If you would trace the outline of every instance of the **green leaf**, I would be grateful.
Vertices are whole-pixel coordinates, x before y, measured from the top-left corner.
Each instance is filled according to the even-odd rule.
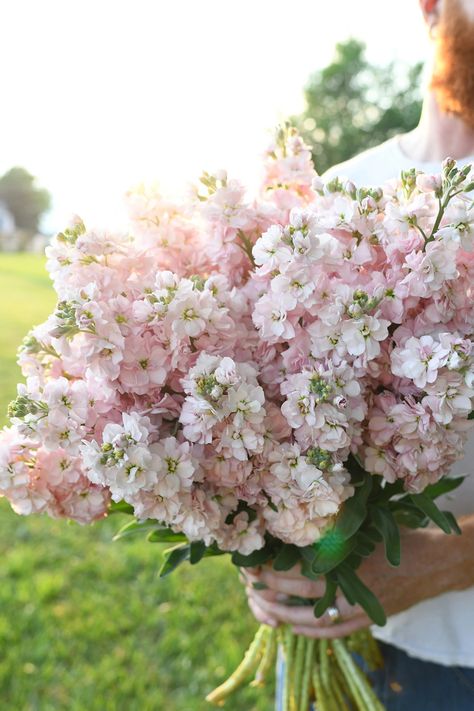
[[[173,543],[186,542],[187,540],[186,536],[182,533],[174,533],[171,529],[165,528],[159,528],[151,531],[147,536],[147,540],[152,543]]]
[[[451,524],[449,520],[441,510],[437,506],[434,501],[424,494],[416,494],[409,497],[412,503],[418,508],[443,531],[448,534],[451,533]]]
[[[113,502],[109,505],[108,514],[112,514],[121,513],[132,515],[134,514],[134,509],[131,505],[124,501],[118,502]]]
[[[441,480],[434,484],[430,485],[425,488],[423,493],[430,498],[434,499],[440,496],[455,490],[465,481],[465,477],[461,476],[462,477],[443,477]]]
[[[304,576],[312,580],[317,580],[320,578],[319,574],[313,572],[312,568],[312,564],[316,556],[316,551],[313,545],[312,545],[299,548],[300,553],[301,557],[301,571]]]
[[[451,527],[451,531],[457,535],[462,535],[462,531],[453,513],[449,511],[443,511],[444,516],[447,518],[450,523]]]
[[[214,543],[207,547],[206,548],[204,555],[204,557],[214,557],[223,555],[228,553],[227,551],[223,551],[219,549],[216,543],[214,541]]]
[[[363,558],[359,555],[354,552],[353,552],[345,559],[344,564],[355,570],[359,567],[362,562]]]
[[[191,565],[195,565],[204,557],[206,550],[206,544],[202,541],[193,541],[190,545],[190,561]]]
[[[297,546],[289,544],[283,544],[273,561],[273,568],[277,571],[285,571],[289,570],[293,567],[300,561],[301,557],[299,548]]]
[[[333,604],[336,596],[337,588],[337,584],[333,578],[329,576],[326,576],[326,583],[325,592],[323,596],[318,600],[314,606],[314,614],[316,617],[320,617],[324,614],[328,607]]]
[[[316,556],[316,552],[314,546],[315,545],[310,545],[303,547],[299,547],[299,551],[302,559],[310,563],[312,563],[312,562]]]
[[[381,535],[375,526],[368,522],[368,525],[365,526],[363,531],[364,532],[360,531],[356,534],[358,538],[362,534],[367,537],[376,544],[381,542],[383,540]]]
[[[398,524],[409,528],[416,529],[426,527],[429,522],[429,518],[417,507],[411,503],[405,500],[402,500],[397,502],[390,502],[390,508],[395,519]]]
[[[340,576],[336,576],[336,580],[343,593],[347,600],[350,605],[356,605],[356,600],[353,596],[352,590],[350,586],[346,584],[345,578]]]
[[[256,590],[263,590],[268,589],[268,587],[265,583],[261,582],[253,582],[252,584],[252,588]]]
[[[140,521],[134,520],[125,524],[113,537],[113,541],[116,541],[128,536],[145,533],[148,531],[152,531],[160,528],[160,524],[155,520],[150,520]]]
[[[361,464],[357,457],[353,454],[350,454],[346,462],[346,469],[350,472],[351,476],[351,482],[355,484],[364,482],[367,477],[373,475],[368,474]]]
[[[159,572],[159,577],[165,577],[177,568],[182,563],[189,559],[190,555],[190,544],[179,544],[171,548],[164,552],[164,560]]]
[[[387,501],[398,495],[403,494],[405,490],[403,481],[400,479],[395,482],[391,483],[386,483],[380,490],[377,494],[375,501]],[[375,479],[379,479],[378,475]]]
[[[355,537],[354,553],[362,557],[366,557],[373,553],[376,547],[376,543],[371,536],[359,530]]]
[[[467,419],[470,420],[474,419],[474,410],[469,413],[471,414],[469,414]]]
[[[320,579],[321,576],[313,571],[312,567],[312,563],[306,559],[304,557],[301,561],[301,574],[308,578],[315,581]]]
[[[380,603],[373,593],[369,590],[358,576],[349,566],[342,565],[337,572],[337,579],[344,593],[347,597],[346,591],[350,594],[348,600],[351,605],[351,600],[360,605],[375,624],[382,626],[386,623],[386,615]]]
[[[363,523],[367,514],[367,503],[373,484],[371,475],[366,473],[365,478],[361,484],[356,485],[354,495],[345,501],[342,507],[341,512],[336,520],[336,526],[341,535],[345,538],[348,539],[354,535]]]
[[[389,508],[378,506],[374,506],[370,508],[370,516],[375,526],[383,537],[386,557],[388,561],[391,565],[396,567],[400,565],[400,533],[399,528]]]
[[[337,526],[335,526],[327,531],[314,545],[314,549],[316,554],[311,566],[313,572],[317,574],[324,574],[329,572],[345,560],[352,550],[355,542],[354,538],[348,539],[342,535]]]
[[[254,567],[265,563],[273,557],[273,549],[269,546],[265,546],[261,549],[255,551],[248,555],[244,555],[236,551],[232,554],[232,563],[240,567]]]

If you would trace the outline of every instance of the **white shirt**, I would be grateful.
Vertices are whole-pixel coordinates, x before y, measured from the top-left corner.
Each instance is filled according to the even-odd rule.
[[[474,587],[463,591],[450,592],[422,602],[403,612],[390,617],[384,627],[373,627],[374,636],[403,650],[413,657],[446,665],[457,665],[474,668]],[[441,169],[440,163],[421,162],[410,159],[401,151],[398,135],[382,144],[328,170],[323,177],[326,181],[337,176],[349,178],[358,186],[381,186],[385,181],[398,176],[401,170],[415,168],[429,174],[439,173]],[[474,513],[474,475],[465,480],[459,489],[438,501],[442,508],[449,509],[457,516]],[[464,458],[455,464],[451,472],[456,475],[470,474],[474,467],[474,436],[470,436]],[[474,156],[457,161],[461,165],[474,162]]]

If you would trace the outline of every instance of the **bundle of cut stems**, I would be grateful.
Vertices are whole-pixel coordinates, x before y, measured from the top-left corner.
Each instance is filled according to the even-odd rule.
[[[294,634],[289,626],[276,629],[265,625],[261,625],[239,666],[226,681],[207,696],[206,700],[221,707],[227,698],[237,689],[246,683],[256,686],[265,686],[277,662],[278,650],[284,661],[283,700],[282,711],[309,711],[312,703],[315,711],[384,711],[384,707],[377,697],[366,675],[354,658],[360,657],[368,669],[372,670],[380,667],[383,663],[378,646],[369,630],[360,631],[346,638],[317,640]]]

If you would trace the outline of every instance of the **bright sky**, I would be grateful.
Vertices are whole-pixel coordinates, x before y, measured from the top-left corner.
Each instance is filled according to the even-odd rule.
[[[0,14],[0,52],[2,109],[0,115],[0,174],[13,165],[25,165],[54,195],[54,209],[48,223],[52,229],[59,228],[74,211],[90,222],[118,224],[122,193],[134,183],[157,179],[167,193],[180,190],[203,169],[227,168],[231,174],[250,182],[256,174],[260,153],[268,142],[269,130],[288,115],[302,109],[302,89],[310,73],[331,60],[335,43],[352,36],[366,40],[369,58],[382,62],[397,59],[412,61],[426,57],[428,49],[417,0],[231,0],[2,0]]]

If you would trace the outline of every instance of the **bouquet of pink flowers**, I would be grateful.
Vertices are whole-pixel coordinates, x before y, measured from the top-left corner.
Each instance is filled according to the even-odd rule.
[[[48,266],[59,299],[56,309],[45,323],[33,329],[20,348],[19,361],[26,380],[10,408],[11,425],[0,437],[0,492],[19,514],[43,513],[89,523],[118,510],[135,516],[119,535],[135,530],[147,531],[149,541],[174,543],[165,555],[162,576],[182,563],[228,552],[237,566],[271,565],[282,571],[299,564],[304,576],[326,579],[326,594],[315,602],[315,615],[323,615],[340,588],[350,603],[359,603],[377,624],[385,623],[384,610],[356,573],[359,563],[383,541],[390,565],[400,564],[399,525],[424,526],[432,521],[448,533],[459,531],[453,515],[438,508],[433,499],[461,483],[446,477],[453,462],[462,455],[474,407],[474,300],[474,242],[471,171],[447,160],[439,177],[408,171],[382,188],[368,189],[335,179],[326,185],[314,172],[310,152],[293,129],[284,127],[266,154],[262,192],[249,202],[242,186],[222,173],[204,175],[186,206],[169,204],[155,192],[142,189],[129,193],[132,234],[113,235],[88,231],[78,218],[47,248]],[[285,708],[306,711],[315,693],[323,709],[328,698],[353,701],[361,710],[382,708],[347,649],[356,649],[372,659],[377,655],[369,634],[319,645],[285,631],[279,637],[287,663]],[[273,663],[277,639],[273,630],[262,626],[237,672],[208,698],[216,704],[253,673],[260,683]]]

